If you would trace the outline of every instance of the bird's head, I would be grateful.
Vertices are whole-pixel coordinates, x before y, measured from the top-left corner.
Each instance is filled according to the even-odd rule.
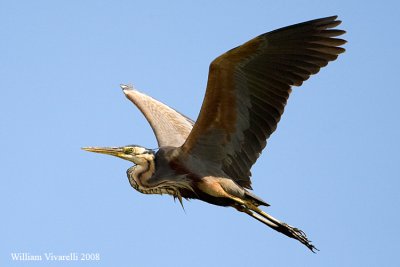
[[[154,158],[155,153],[154,150],[148,149],[140,146],[134,145],[127,145],[129,146],[117,147],[83,147],[82,149],[86,151],[98,153],[111,155],[114,156],[133,162],[134,164],[138,164],[140,165],[143,161],[148,160],[150,159],[148,158]]]

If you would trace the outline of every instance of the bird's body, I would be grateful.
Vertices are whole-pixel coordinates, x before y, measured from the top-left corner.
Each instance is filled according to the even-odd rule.
[[[211,169],[209,165],[201,166],[205,163],[194,158],[186,158],[178,148],[170,147],[160,147],[157,152],[150,151],[143,156],[143,164],[131,167],[127,172],[131,186],[142,193],[147,194],[169,194],[181,200],[182,198],[191,199],[199,199],[208,203],[221,206],[231,206],[235,204],[233,200],[226,196],[226,193],[241,199],[252,200],[255,204],[269,205],[236,183],[228,176],[216,166]],[[203,169],[203,171],[198,170]]]
[[[239,211],[244,212],[279,232],[298,240],[312,250],[316,249],[301,230],[290,226],[274,218],[260,209],[260,205],[269,206],[266,202],[251,192],[250,170],[266,145],[266,140],[274,132],[286,105],[292,86],[298,86],[330,61],[334,60],[345,50],[339,46],[346,42],[335,37],[341,35],[344,31],[332,29],[341,23],[334,17],[327,17],[290,26],[261,35],[226,53],[217,58],[211,63],[206,94],[199,116],[196,122],[158,101],[126,85],[121,86],[125,94],[142,112],[150,124],[157,138],[159,146],[158,152],[135,145],[103,148],[95,147],[83,148],[88,151],[113,155],[134,162],[134,166],[128,169],[127,174],[132,187],[143,194],[168,194],[182,202],[182,198],[197,199],[216,205],[233,207]]]

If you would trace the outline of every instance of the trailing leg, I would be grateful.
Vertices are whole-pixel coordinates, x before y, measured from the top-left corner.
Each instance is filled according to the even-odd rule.
[[[293,238],[297,240],[309,248],[313,252],[315,253],[315,250],[319,250],[315,246],[310,243],[312,242],[308,240],[306,234],[301,230],[297,228],[291,226],[283,222],[282,222],[268,214],[263,211],[257,207],[253,205],[247,205],[247,202],[246,205],[242,205],[238,204],[239,205],[234,206],[238,211],[244,212],[259,221],[275,230],[284,234],[289,237]]]

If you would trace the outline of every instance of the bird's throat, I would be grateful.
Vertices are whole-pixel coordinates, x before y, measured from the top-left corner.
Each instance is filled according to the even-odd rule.
[[[145,190],[151,186],[148,182],[155,172],[155,166],[154,155],[147,155],[143,157],[141,157],[141,160],[136,163],[137,165],[132,167],[128,171],[128,176],[131,186],[140,191]]]

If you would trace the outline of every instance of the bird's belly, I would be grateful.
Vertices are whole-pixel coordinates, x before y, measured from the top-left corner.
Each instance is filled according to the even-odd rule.
[[[204,177],[196,183],[196,190],[200,200],[216,205],[223,206],[230,206],[235,203],[234,198],[241,198],[243,194],[241,189],[234,183],[230,179],[224,178],[219,178],[208,176],[209,177]]]
[[[198,189],[199,189],[203,192],[214,197],[226,197],[226,193],[217,179],[213,177],[203,177],[197,184]]]
[[[215,197],[199,190],[196,190],[195,195],[193,198],[215,205],[219,206],[223,206],[225,207],[234,205],[234,201],[232,199],[224,197]]]

